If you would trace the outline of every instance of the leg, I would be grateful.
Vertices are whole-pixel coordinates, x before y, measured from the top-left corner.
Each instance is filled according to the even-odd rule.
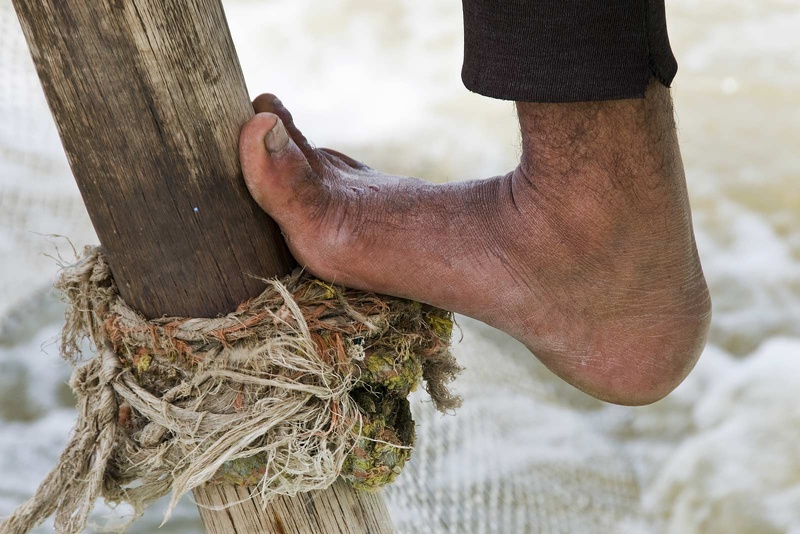
[[[248,187],[258,202],[280,225],[297,260],[317,276],[349,286],[416,299],[480,319],[515,336],[560,377],[597,398],[624,404],[642,404],[658,400],[678,385],[695,364],[704,344],[710,317],[710,300],[695,246],[687,194],[668,90],[653,82],[644,99],[570,104],[517,104],[524,145],[520,165],[509,174],[483,180],[440,185],[380,173],[337,152],[312,148],[294,125],[291,116],[275,98],[265,94],[254,102],[259,114],[243,128],[239,149]]]

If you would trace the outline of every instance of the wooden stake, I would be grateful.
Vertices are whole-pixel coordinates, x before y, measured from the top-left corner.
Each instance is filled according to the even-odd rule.
[[[123,298],[150,318],[166,315],[209,317],[232,310],[238,303],[260,293],[264,286],[257,277],[279,276],[290,271],[292,260],[277,227],[250,198],[241,177],[237,149],[239,129],[253,113],[220,0],[13,0],[73,172],[96,231],[108,258]],[[348,485],[338,484],[326,491],[264,505],[259,499],[235,505],[225,510],[202,510],[201,515],[209,532],[344,533],[393,533],[385,506],[379,495],[356,495]],[[217,508],[250,495],[250,488],[208,487],[194,491],[199,504]]]
[[[298,497],[280,497],[270,502],[267,510],[262,510],[258,499],[245,501],[239,506],[229,508],[227,513],[214,512],[207,507],[222,502],[232,502],[241,501],[248,498],[250,489],[232,486],[208,486],[201,492],[195,492],[203,520],[209,532],[283,534],[328,533],[354,533],[387,534],[395,532],[382,498],[378,494],[354,492],[348,483],[340,479],[325,491],[312,492]]]

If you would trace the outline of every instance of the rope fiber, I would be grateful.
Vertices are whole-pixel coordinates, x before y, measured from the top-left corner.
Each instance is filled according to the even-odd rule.
[[[46,477],[33,496],[0,524],[0,534],[26,533],[54,513],[58,533],[81,533],[98,496],[110,503],[130,503],[137,518],[148,504],[170,492],[172,496],[165,522],[181,495],[205,483],[231,483],[255,486],[266,502],[273,495],[291,495],[328,487],[341,475],[360,489],[374,489],[395,480],[414,446],[414,425],[406,397],[423,380],[436,408],[445,413],[461,403],[446,387],[460,370],[449,349],[453,323],[450,313],[415,302],[335,286],[298,271],[281,280],[269,280],[263,293],[222,318],[171,318],[147,320],[126,305],[119,295],[108,264],[99,247],[87,247],[78,263],[65,267],[56,285],[68,304],[60,354],[75,367],[70,383],[78,402],[76,427],[57,465]],[[95,356],[85,359],[80,348],[85,337],[96,347]]]

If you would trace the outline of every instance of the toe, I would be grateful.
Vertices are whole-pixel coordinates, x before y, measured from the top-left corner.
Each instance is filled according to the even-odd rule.
[[[324,188],[317,174],[312,170],[306,157],[290,135],[282,120],[274,113],[259,113],[246,123],[241,131],[239,145],[240,157],[245,181],[251,194],[260,206],[266,211],[282,226],[291,225],[299,219],[307,218],[307,207],[318,205],[324,195]]]
[[[368,166],[338,151],[328,148],[320,148],[317,153],[322,153],[331,162],[341,168],[361,171],[362,170],[372,170]]]
[[[314,149],[296,125],[293,117],[289,110],[285,107],[279,98],[269,92],[258,96],[253,102],[253,106],[256,113],[271,113],[277,115],[283,123],[289,135],[305,155],[313,167],[316,162],[317,157]]]

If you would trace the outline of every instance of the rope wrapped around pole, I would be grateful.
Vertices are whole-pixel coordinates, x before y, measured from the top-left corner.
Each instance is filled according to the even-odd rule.
[[[78,420],[60,461],[31,498],[0,524],[0,534],[25,533],[54,513],[57,532],[76,533],[84,529],[95,500],[100,496],[110,503],[129,502],[138,517],[149,503],[171,492],[172,497],[165,521],[183,493],[208,483],[231,483],[255,487],[266,500],[275,495],[293,495],[330,486],[340,476],[366,491],[394,481],[411,453],[415,437],[407,396],[422,381],[439,411],[454,410],[461,402],[447,388],[460,369],[449,350],[453,323],[451,314],[421,303],[333,286],[298,270],[280,280],[269,280],[267,290],[226,316],[209,319],[171,317],[147,320],[122,301],[100,247],[87,247],[78,263],[65,268],[56,285],[68,304],[61,346],[62,356],[75,366],[70,384],[78,400]],[[89,360],[82,358],[80,341],[87,337],[97,350]]]

